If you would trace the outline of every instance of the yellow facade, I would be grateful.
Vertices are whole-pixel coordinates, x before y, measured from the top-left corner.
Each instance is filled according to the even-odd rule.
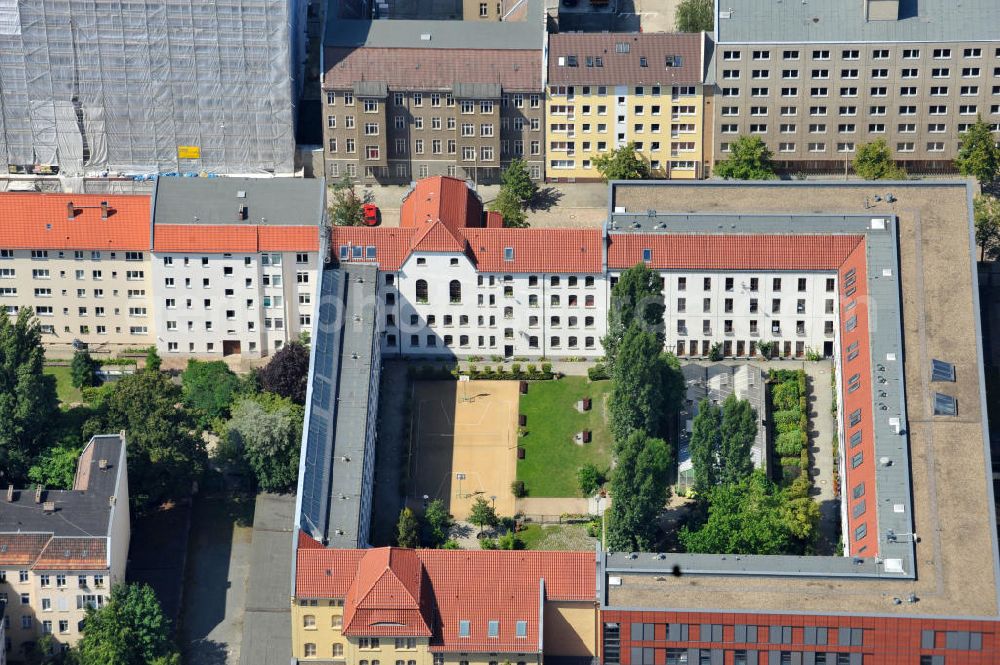
[[[704,153],[704,94],[702,85],[674,86],[585,86],[563,86],[549,85],[546,94],[547,165],[546,176],[548,181],[599,180],[601,176],[594,165],[594,158],[630,142],[635,143],[638,151],[649,163],[654,178],[691,179],[703,177]]]

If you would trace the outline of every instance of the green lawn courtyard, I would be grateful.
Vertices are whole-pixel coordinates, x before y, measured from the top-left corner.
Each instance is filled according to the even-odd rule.
[[[527,417],[526,434],[518,442],[525,450],[525,459],[517,461],[517,478],[524,482],[529,497],[579,497],[576,472],[583,464],[592,463],[606,471],[611,464],[611,439],[606,418],[606,402],[611,389],[610,381],[589,382],[586,377],[571,376],[551,381],[530,382],[528,394],[520,396],[520,413]],[[580,446],[574,442],[574,434],[588,428],[592,433],[592,442]],[[592,398],[592,410],[582,413],[576,409],[577,401],[588,396]]]
[[[81,391],[72,385],[70,366],[45,366],[43,370],[44,374],[54,376],[56,380],[56,389],[58,398],[63,405],[66,406],[71,403],[77,403],[82,402],[82,396]]]

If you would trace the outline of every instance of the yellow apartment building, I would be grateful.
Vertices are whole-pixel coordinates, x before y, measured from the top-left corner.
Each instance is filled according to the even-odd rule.
[[[362,665],[540,665],[547,655],[593,659],[597,648],[597,611],[593,588],[595,569],[593,554],[585,552],[472,551],[387,548],[352,550],[327,548],[301,533],[296,554],[295,587],[291,601],[293,662]]]
[[[549,35],[546,93],[546,180],[551,181],[598,181],[601,177],[594,164],[594,158],[631,142],[648,162],[653,178],[692,179],[705,177],[708,168],[705,135],[705,93],[703,84],[705,35],[676,33],[565,33]]]

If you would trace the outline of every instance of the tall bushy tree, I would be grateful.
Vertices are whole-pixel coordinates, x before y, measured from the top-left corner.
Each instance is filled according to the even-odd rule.
[[[254,474],[259,488],[271,492],[285,492],[293,488],[297,481],[304,409],[287,398],[265,392],[238,398],[232,407],[232,416],[226,426],[226,441],[231,450],[242,456]]]
[[[110,431],[126,430],[130,495],[135,506],[140,508],[170,498],[186,496],[203,469],[205,461],[204,443],[195,433],[195,425],[187,412],[178,406],[181,401],[181,389],[160,372],[143,371],[122,377],[104,399],[98,413],[84,425],[84,435]]]
[[[100,610],[89,609],[84,623],[83,636],[78,647],[79,665],[179,665],[179,657],[170,638],[170,622],[164,614],[152,588],[146,585],[128,584],[118,584],[113,587],[108,601]]]
[[[611,430],[616,442],[624,442],[634,431],[639,430],[654,436],[666,436],[670,419],[676,411],[683,394],[683,380],[676,357],[662,351],[662,343],[654,333],[632,326],[625,333],[612,374],[612,392],[609,405]]]
[[[449,539],[450,531],[454,523],[454,519],[441,499],[434,499],[427,506],[424,512],[422,536],[422,545],[431,548],[442,548]]]
[[[90,387],[96,385],[96,377],[95,373],[98,367],[98,363],[93,359],[87,351],[75,351],[70,367],[71,381],[73,386],[78,389],[86,387]]]
[[[681,0],[675,11],[675,27],[678,32],[712,32],[714,28],[714,5],[712,0]]]
[[[151,371],[160,371],[162,360],[158,353],[155,344],[154,346],[150,346],[147,352],[145,363],[145,369]]]
[[[956,166],[963,175],[976,177],[981,188],[992,183],[1000,171],[1000,152],[990,126],[983,121],[981,116],[977,116],[977,120],[964,132],[960,136],[961,146],[955,160]]]
[[[401,511],[398,519],[397,528],[397,544],[399,547],[412,548],[417,548],[420,544],[419,540],[420,526],[418,519],[409,507],[404,507]]]
[[[510,163],[501,173],[501,190],[505,189],[509,191],[519,200],[523,203],[530,201],[537,192],[537,186],[531,178],[527,167],[527,163],[521,158],[515,158]]]
[[[757,136],[740,136],[731,146],[731,151],[729,157],[715,165],[715,175],[725,179],[746,180],[770,180],[776,178],[772,158],[772,153],[762,139]]]
[[[731,393],[723,403],[721,410],[719,464],[719,480],[723,483],[738,482],[751,474],[753,470],[751,450],[758,431],[756,412],[747,400],[741,400]]]
[[[863,144],[858,147],[856,155],[852,163],[853,170],[858,176],[867,180],[890,179],[905,179],[907,175],[905,170],[894,162],[888,145],[884,139],[879,139],[874,142]]]
[[[356,192],[353,182],[349,176],[345,175],[342,179],[331,187],[334,201],[328,210],[328,217],[335,226],[358,226],[363,224],[363,200]]]
[[[28,477],[33,482],[52,489],[62,489],[67,490],[72,488],[79,458],[82,448],[64,443],[47,450],[28,471]]]
[[[819,516],[818,505],[808,498],[791,499],[759,470],[739,482],[719,485],[708,492],[708,517],[694,528],[682,526],[679,536],[686,551],[700,553],[753,554],[801,554],[807,551],[815,540]]]
[[[227,416],[231,402],[240,385],[240,380],[228,367],[224,361],[203,361],[189,359],[187,369],[181,374],[183,402],[195,415],[201,425],[206,426],[215,419]]]
[[[983,194],[975,197],[974,204],[974,214],[976,242],[980,249],[980,260],[994,260],[1000,253],[1000,202],[993,196]]]
[[[31,309],[23,307],[13,321],[7,316],[0,317],[0,477],[3,483],[24,484],[28,467],[48,443],[47,436],[57,410],[57,401],[54,378],[43,373],[44,353],[41,344],[40,326]]]
[[[305,404],[308,383],[309,363],[310,357],[308,348],[297,342],[292,342],[277,352],[270,361],[259,373],[257,379],[260,385],[261,389],[290,399],[294,402],[301,405]]]
[[[595,167],[605,181],[645,179],[649,177],[650,173],[649,163],[637,152],[635,144],[631,142],[606,153],[600,154],[594,157],[593,162]]]
[[[719,475],[719,451],[721,447],[721,426],[722,418],[721,409],[708,399],[702,399],[698,406],[698,412],[693,421],[689,446],[694,476],[694,486],[699,495],[708,492],[717,484]]]
[[[634,325],[654,333],[661,346],[665,338],[663,315],[665,309],[664,298],[660,284],[660,277],[642,262],[621,274],[611,293],[611,301],[608,316],[608,334],[601,340],[605,350],[606,364],[609,372],[613,371],[617,357],[618,349],[626,330]]]
[[[651,550],[656,542],[657,518],[669,497],[668,472],[672,462],[671,448],[661,439],[651,438],[642,431],[635,431],[617,447],[617,463],[612,476],[611,485],[612,503],[609,512],[607,542],[608,549],[616,551]]]
[[[511,190],[502,188],[498,193],[497,197],[491,202],[489,207],[492,211],[500,213],[505,227],[512,228],[523,228],[528,226],[523,201]]]

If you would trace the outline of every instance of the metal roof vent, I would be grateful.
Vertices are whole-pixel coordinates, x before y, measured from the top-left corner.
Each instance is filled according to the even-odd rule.
[[[246,191],[244,190],[238,190],[236,194],[237,199],[238,198],[246,198]]]
[[[420,40],[423,41],[431,41],[432,37],[430,33],[422,33],[420,36]]]

